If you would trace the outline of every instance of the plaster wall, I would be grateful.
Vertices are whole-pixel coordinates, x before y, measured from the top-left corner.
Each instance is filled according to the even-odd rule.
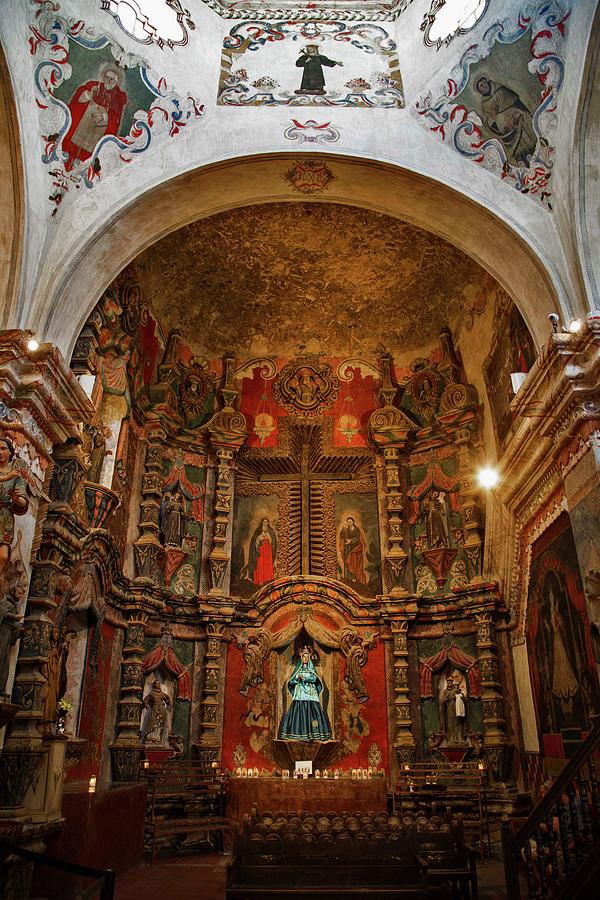
[[[33,88],[33,61],[27,50],[27,28],[34,23],[35,9],[25,0],[18,0],[0,14],[0,31],[9,62],[19,111],[27,189],[27,235],[23,268],[24,276],[19,312],[5,316],[4,325],[30,325],[66,351],[96,300],[116,272],[113,265],[97,265],[96,247],[108,234],[110,247],[104,251],[121,264],[166,231],[219,208],[272,199],[296,199],[289,186],[258,185],[254,177],[254,191],[244,185],[222,192],[217,205],[213,194],[200,199],[198,182],[187,184],[199,200],[193,211],[187,196],[184,210],[179,187],[168,180],[219,161],[291,150],[283,134],[291,119],[291,109],[262,107],[240,108],[216,107],[222,40],[233,25],[201,3],[193,12],[197,26],[185,48],[165,49],[133,42],[94,0],[63,0],[61,15],[75,16],[142,57],[182,95],[193,94],[205,107],[205,115],[172,139],[162,136],[142,156],[103,179],[92,189],[81,188],[68,194],[54,219],[50,217],[48,198],[49,178],[41,159],[42,145]],[[341,140],[328,150],[332,159],[350,155],[369,160],[382,160],[409,172],[423,173],[431,179],[424,192],[430,210],[417,222],[452,241],[480,260],[513,293],[531,329],[541,338],[543,318],[558,303],[566,315],[583,304],[569,243],[557,232],[554,217],[537,203],[440,143],[414,120],[414,100],[434,76],[438,79],[464,49],[493,19],[496,6],[507,11],[519,4],[493,3],[477,29],[438,52],[424,47],[418,26],[422,11],[415,3],[394,23],[383,23],[396,38],[407,104],[405,109],[334,109],[336,126]],[[521,264],[507,244],[492,263],[482,245],[487,236],[480,223],[471,222],[472,239],[464,241],[469,227],[460,217],[478,218],[479,207],[493,212],[527,242],[546,267],[551,284],[545,293],[539,274],[510,271]],[[160,186],[167,189],[154,194],[155,219],[138,234],[132,222],[124,223],[123,214],[141,197]],[[567,41],[567,70],[573,55],[580,56],[596,3],[577,4],[576,28],[582,39]],[[385,199],[378,208],[416,221],[397,192],[406,190],[404,181],[386,186]],[[448,208],[448,197],[441,208],[436,182],[449,185],[480,206]],[[328,191],[327,200],[361,203],[364,197],[355,188],[349,200],[345,191]],[[70,299],[66,320],[47,311],[55,304],[63,306]],[[306,151],[293,148],[295,158]]]
[[[527,645],[523,643],[512,647],[512,653],[522,727],[523,743],[524,751],[537,753],[540,749],[537,731],[535,712],[529,667]]]

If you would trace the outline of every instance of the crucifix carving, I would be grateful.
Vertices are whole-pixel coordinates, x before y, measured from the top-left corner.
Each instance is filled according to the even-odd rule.
[[[322,574],[315,563],[317,546],[321,544],[324,524],[322,513],[322,486],[327,482],[346,482],[359,479],[372,472],[372,455],[367,451],[333,451],[330,455],[323,452],[323,426],[315,423],[305,424],[295,423],[289,426],[289,433],[282,442],[287,452],[250,451],[241,458],[238,469],[242,476],[261,483],[282,483],[290,485],[290,526],[296,525],[300,543],[300,551],[298,563],[299,573],[292,571],[288,574]],[[295,530],[290,527],[291,539]]]

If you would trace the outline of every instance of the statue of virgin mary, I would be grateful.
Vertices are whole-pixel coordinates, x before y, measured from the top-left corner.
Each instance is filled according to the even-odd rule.
[[[327,741],[332,739],[332,730],[326,712],[322,707],[320,701],[323,685],[316,670],[312,657],[311,648],[305,645],[300,649],[300,657],[287,684],[288,690],[292,696],[292,702],[283,716],[280,724],[278,737],[282,740],[307,741]]]

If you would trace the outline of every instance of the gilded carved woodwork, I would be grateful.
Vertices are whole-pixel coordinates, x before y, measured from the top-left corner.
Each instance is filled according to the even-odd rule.
[[[368,661],[368,650],[374,647],[378,632],[361,632],[349,625],[341,627],[337,632],[330,630],[313,617],[309,609],[305,608],[298,610],[295,620],[275,633],[265,628],[244,631],[237,639],[246,665],[239,691],[246,696],[250,687],[255,687],[264,680],[264,663],[271,651],[286,647],[292,643],[299,634],[303,630],[318,643],[325,648],[339,650],[346,660],[346,670],[345,679],[351,691],[356,694],[360,702],[365,702],[368,698],[367,690],[361,671]]]
[[[202,678],[200,708],[200,729],[196,751],[204,761],[217,761],[220,757],[220,749],[222,737],[219,721],[220,700],[225,676],[224,649],[227,639],[225,632],[225,626],[219,622],[210,622],[206,629],[206,641],[202,673]]]

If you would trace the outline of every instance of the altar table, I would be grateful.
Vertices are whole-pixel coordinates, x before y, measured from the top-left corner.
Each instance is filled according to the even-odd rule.
[[[282,812],[352,812],[385,811],[387,807],[387,784],[385,778],[376,778],[365,780],[323,778],[285,779],[275,777],[241,778],[233,777],[229,783],[227,813],[229,817],[240,821],[244,815],[251,813],[254,805],[259,811]]]

